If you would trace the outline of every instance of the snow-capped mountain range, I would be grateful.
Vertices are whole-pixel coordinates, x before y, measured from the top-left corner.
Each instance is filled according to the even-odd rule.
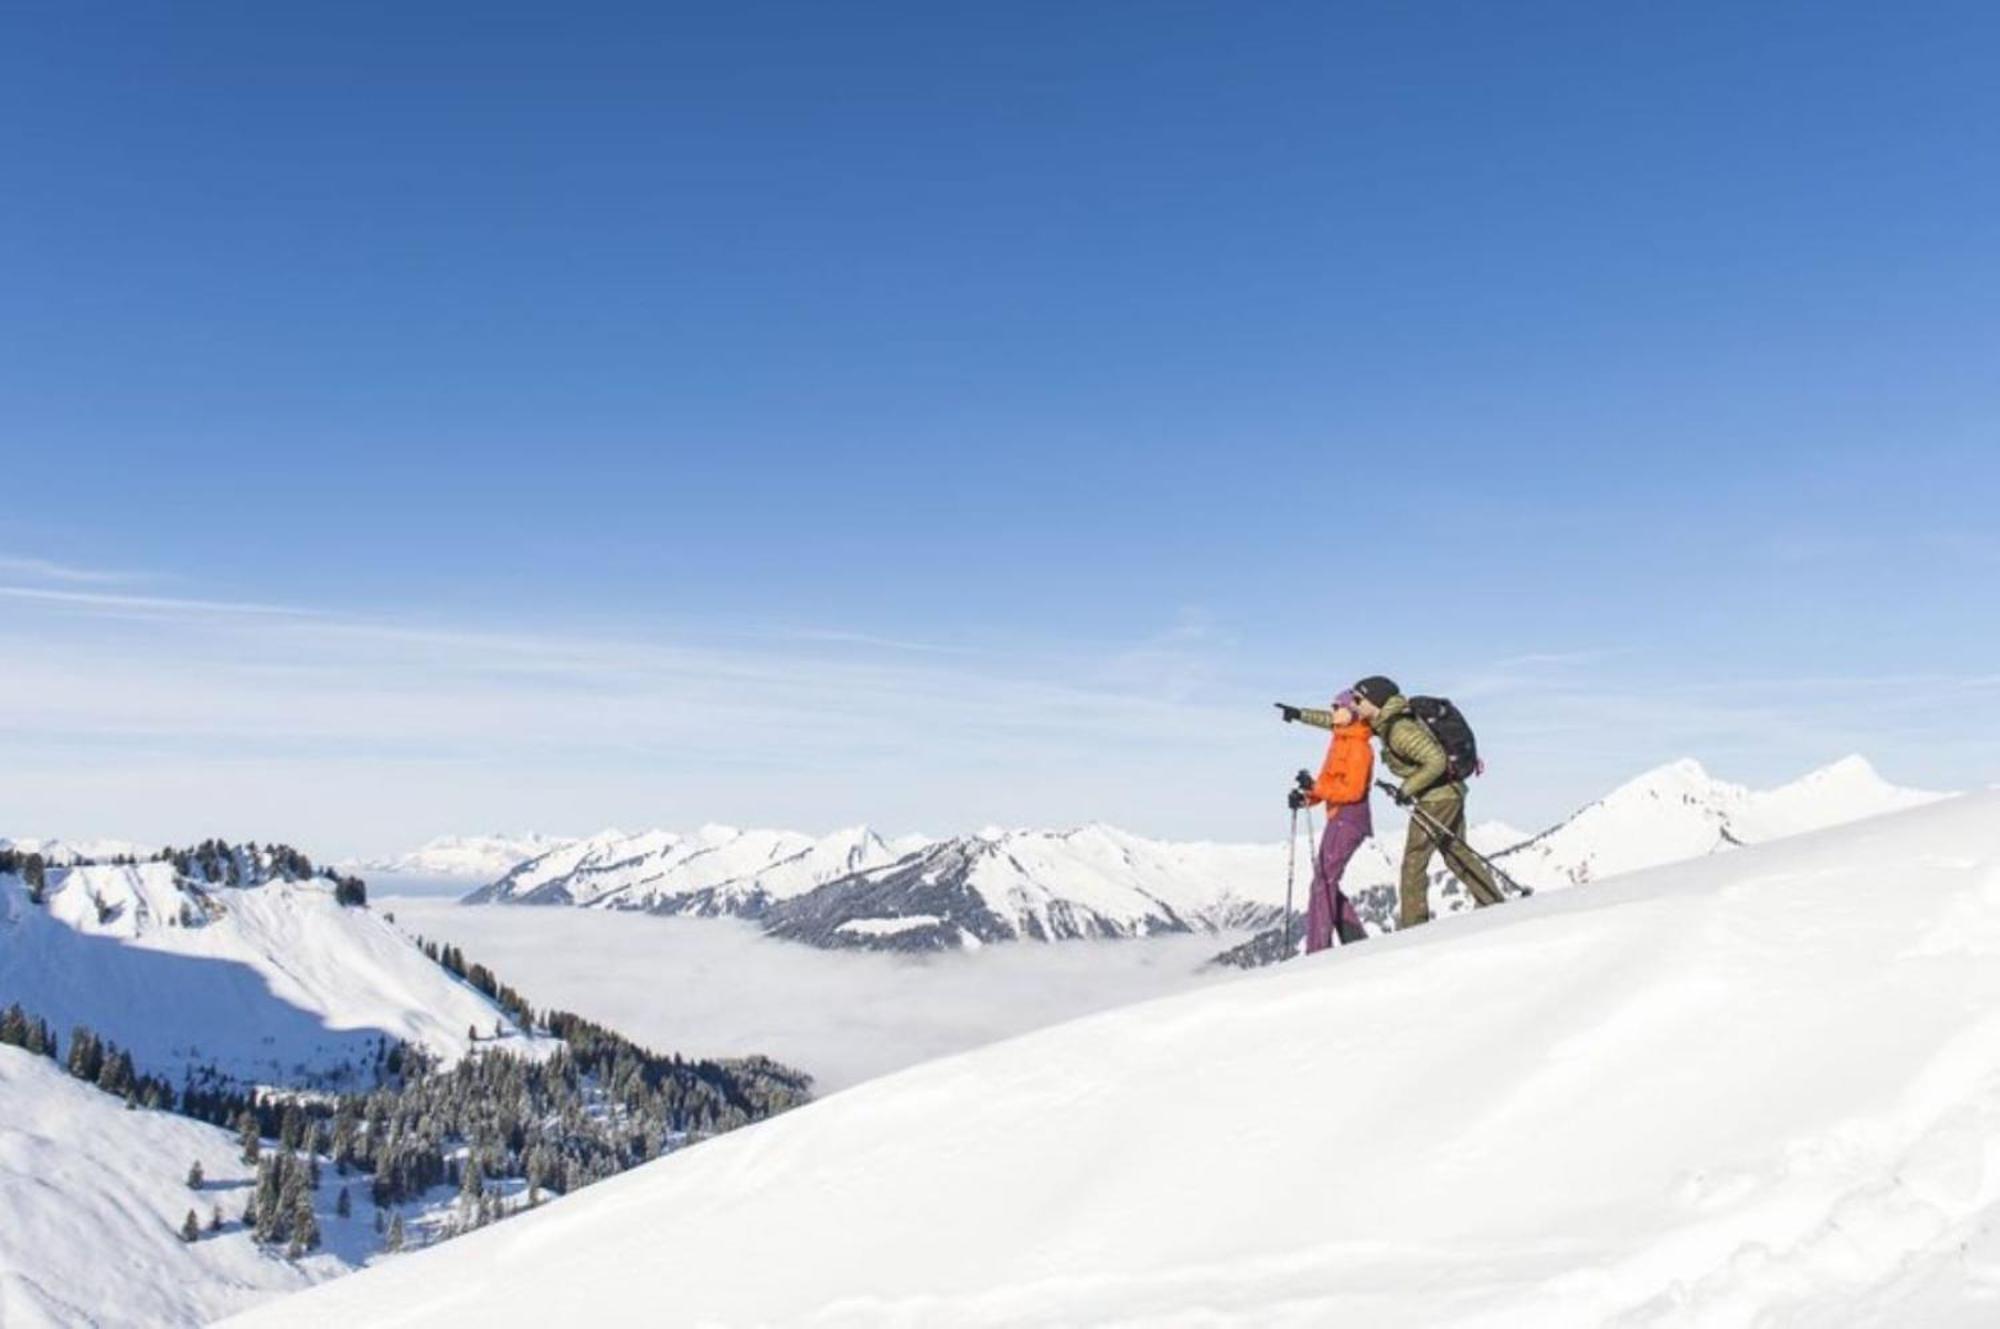
[[[889,842],[866,828],[847,829],[820,838],[789,831],[748,830],[710,824],[687,836],[660,829],[630,836],[614,830],[563,846],[519,865],[495,882],[468,896],[468,903],[570,904],[589,907],[677,914],[759,916],[774,903],[806,892],[825,882],[894,861],[921,843],[913,840]]]
[[[1188,993],[1086,1017],[868,1083],[469,1237],[253,1311],[240,1329],[303,1325],[832,1325],[1967,1326],[1992,1323],[2000,1244],[2000,1038],[2000,793],[1982,793],[1535,898]]]
[[[1283,846],[1163,842],[1092,824],[1069,831],[990,831],[933,842],[889,842],[862,827],[818,839],[792,832],[706,827],[693,835],[608,833],[542,854],[466,898],[469,904],[546,904],[670,914],[733,915],[757,920],[771,935],[824,947],[925,951],[1021,940],[1051,941],[1274,927],[1284,910],[1287,853]],[[1539,890],[1560,888],[1918,805],[1942,796],[1891,786],[1860,757],[1850,757],[1775,790],[1757,791],[1713,777],[1691,760],[1651,770],[1534,837],[1492,821],[1473,827],[1468,839],[1521,883]],[[1392,919],[1403,822],[1392,808],[1378,807],[1377,836],[1354,857],[1344,884],[1377,930]],[[1460,906],[1462,892],[1439,867],[1432,884],[1446,910]],[[1311,862],[1302,842],[1295,902],[1302,902]]]
[[[522,835],[493,834],[437,837],[413,850],[392,857],[354,861],[347,865],[359,871],[462,878],[475,881],[493,881],[523,862],[554,852],[577,842],[572,838],[529,833]]]
[[[1920,805],[1944,795],[1892,786],[1863,758],[1851,756],[1778,788],[1762,792],[1714,778],[1693,760],[1678,761],[1633,780],[1537,836],[1499,851],[1495,859],[1512,877],[1536,889],[1553,889],[1768,841]]]

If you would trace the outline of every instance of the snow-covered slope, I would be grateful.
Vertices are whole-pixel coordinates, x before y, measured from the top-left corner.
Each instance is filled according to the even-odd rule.
[[[439,836],[404,854],[384,859],[363,861],[357,865],[361,870],[425,876],[458,877],[490,883],[525,862],[576,843],[573,839],[531,833],[517,836],[501,835]]]
[[[295,1262],[261,1252],[240,1221],[255,1169],[241,1163],[235,1138],[213,1126],[158,1111],[126,1110],[120,1100],[69,1077],[50,1060],[0,1045],[0,1286],[0,1324],[12,1329],[84,1325],[118,1326],[200,1324],[353,1267],[338,1252],[358,1245],[330,1210],[322,1216],[329,1249]],[[185,1244],[178,1233],[190,1209],[204,1229],[198,1241]],[[205,1175],[200,1191],[186,1186],[190,1165],[198,1161]],[[221,1231],[206,1230],[216,1206],[225,1214]]]
[[[1692,760],[1679,761],[1644,774],[1528,842],[1506,850],[1497,860],[1510,875],[1537,890],[1593,882],[1626,872],[1702,856],[1741,845],[1756,844],[1931,802],[1945,795],[1890,786],[1863,758],[1852,756],[1779,788],[1762,792],[1717,779]]]
[[[464,1054],[470,1027],[489,1032],[501,1015],[488,1000],[434,964],[391,924],[369,909],[341,906],[326,880],[274,881],[238,888],[200,884],[179,874],[170,862],[50,868],[41,905],[19,876],[0,875],[0,1000],[16,1001],[64,1034],[81,1022],[127,1048],[144,1070],[178,1080],[183,1068],[208,1064],[245,1081],[291,1085],[338,1080],[345,1066],[366,1066],[379,1037],[420,1043],[448,1060]]]
[[[871,1082],[450,1244],[264,1307],[243,1326],[1066,1325],[1670,1326],[1771,1324],[1981,1326],[2000,1321],[2000,793],[1984,793],[1480,912],[1177,997],[1067,1024]]]
[[[913,846],[888,842],[863,826],[817,838],[790,831],[746,830],[710,824],[690,836],[657,829],[632,836],[610,831],[533,858],[468,898],[468,903],[550,903],[677,914],[758,916],[771,903],[808,891],[826,881],[889,862]]]

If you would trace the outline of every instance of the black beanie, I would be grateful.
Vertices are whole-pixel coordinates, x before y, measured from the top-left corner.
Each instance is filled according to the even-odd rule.
[[[1400,693],[1400,689],[1394,681],[1384,676],[1377,675],[1364,678],[1354,685],[1353,691],[1372,704],[1379,707],[1386,704],[1390,699]]]

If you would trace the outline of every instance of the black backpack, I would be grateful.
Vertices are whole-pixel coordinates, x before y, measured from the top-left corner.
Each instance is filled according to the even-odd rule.
[[[1474,732],[1463,714],[1453,702],[1445,698],[1422,696],[1409,697],[1409,715],[1422,724],[1445,750],[1448,763],[1448,779],[1464,780],[1483,772]]]

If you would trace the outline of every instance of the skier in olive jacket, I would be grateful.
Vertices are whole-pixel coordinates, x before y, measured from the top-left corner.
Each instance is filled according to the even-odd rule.
[[[1356,710],[1380,741],[1382,761],[1401,781],[1398,804],[1413,804],[1451,835],[1443,846],[1421,817],[1413,815],[1408,828],[1399,884],[1399,929],[1429,922],[1428,869],[1432,856],[1441,850],[1448,868],[1469,889],[1478,907],[1502,902],[1503,898],[1485,867],[1463,849],[1466,790],[1463,781],[1450,778],[1446,751],[1423,723],[1410,713],[1410,704],[1393,680],[1375,675],[1355,683]]]

